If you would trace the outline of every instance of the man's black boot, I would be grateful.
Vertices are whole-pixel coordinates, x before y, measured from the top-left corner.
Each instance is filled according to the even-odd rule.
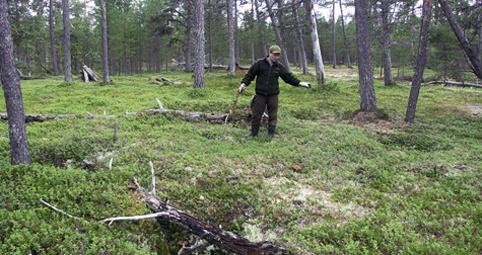
[[[260,128],[260,124],[258,123],[254,124],[252,124],[251,131],[251,132],[250,136],[252,137],[256,137],[258,134]]]
[[[268,139],[270,139],[270,140],[274,137],[275,133],[276,127],[275,125],[268,125]]]

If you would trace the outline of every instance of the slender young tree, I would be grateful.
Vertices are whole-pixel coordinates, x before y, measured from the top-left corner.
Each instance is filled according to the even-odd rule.
[[[15,61],[13,53],[13,43],[10,24],[7,17],[8,9],[6,1],[1,0],[0,3],[0,77],[4,94],[8,119],[9,135],[11,151],[11,164],[27,164],[31,163],[31,159],[28,147],[28,141],[25,126],[25,120],[22,95],[20,87],[20,78],[15,65]]]
[[[429,37],[429,28],[432,5],[432,0],[424,0],[422,7],[422,16],[420,32],[419,41],[418,55],[416,61],[414,76],[413,75],[409,99],[406,114],[405,121],[409,123],[414,123],[415,115],[419,92],[423,76],[425,66],[427,58],[427,48]]]
[[[101,23],[101,27],[102,49],[102,55],[103,75],[103,79],[104,83],[109,83],[111,82],[110,78],[109,65],[109,54],[108,43],[107,12],[106,4],[105,0],[99,0],[100,1]]]
[[[360,88],[360,112],[376,112],[377,110],[376,100],[373,79],[373,71],[371,61],[371,45],[368,27],[368,0],[357,0],[355,3],[355,15],[357,46],[357,54]]]
[[[258,0],[254,0],[256,14],[256,18],[258,27],[258,31],[260,38],[260,45],[261,53],[263,56],[267,56],[268,55],[266,43],[265,39],[264,28],[264,18],[262,19],[259,9],[260,8]]]
[[[322,57],[321,52],[317,27],[316,19],[313,12],[313,4],[312,0],[304,0],[305,10],[308,22],[308,27],[309,27],[312,46],[313,55],[317,77],[317,82],[320,89],[323,85],[325,80],[325,71]]]
[[[228,73],[231,77],[235,75],[236,61],[236,54],[235,33],[235,21],[234,8],[235,0],[227,0],[227,10],[228,28],[229,58],[228,66],[229,70]]]
[[[70,38],[71,34],[70,26],[70,11],[69,0],[62,0],[63,22],[63,28],[64,32],[63,34],[64,54],[64,79],[66,82],[70,82],[73,80],[72,77],[71,53],[71,42]]]
[[[352,68],[352,64],[351,63],[349,46],[348,45],[346,35],[344,18],[343,11],[342,2],[343,1],[339,0],[340,11],[340,15],[342,27],[343,38],[343,42],[346,54],[345,55],[345,60],[348,67],[348,68]]]
[[[58,63],[58,59],[56,47],[55,25],[55,1],[53,0],[49,0],[49,28],[50,44],[50,48],[52,67],[52,74],[54,75],[58,75],[59,71]]]
[[[337,57],[336,54],[336,26],[335,11],[336,1],[334,0],[332,2],[332,39],[333,57],[333,64],[332,66],[335,70],[336,66]]]
[[[186,16],[185,23],[186,21],[186,38],[184,48],[185,46],[185,72],[189,72],[193,71],[192,64],[192,58],[193,38],[193,32],[192,30],[195,25],[193,19],[193,15],[195,15],[193,12],[193,4],[192,0],[185,0]]]
[[[302,26],[298,13],[298,7],[293,7],[293,13],[295,24],[296,31],[296,35],[298,42],[299,48],[300,64],[303,74],[307,74],[308,72],[308,66],[305,48],[304,44],[305,46],[303,35]]]
[[[394,84],[392,72],[391,48],[390,27],[389,17],[390,13],[390,0],[381,0],[381,6],[382,26],[383,30],[382,37],[383,55],[382,59],[383,63],[384,83],[385,86],[393,85]]]
[[[285,45],[283,38],[281,34],[281,29],[275,14],[272,8],[272,2],[269,0],[265,0],[265,2],[267,6],[268,13],[270,17],[272,26],[275,33],[276,40],[279,46],[282,50],[281,59],[282,64],[285,66],[288,71],[290,71],[289,62]]]
[[[205,48],[204,25],[204,0],[188,0],[193,2],[193,8],[194,12],[193,19],[193,29],[195,54],[194,77],[194,88],[204,88],[205,84],[204,79],[205,53]]]

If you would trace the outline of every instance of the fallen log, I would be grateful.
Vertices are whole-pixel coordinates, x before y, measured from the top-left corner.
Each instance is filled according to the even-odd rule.
[[[268,241],[262,242],[252,242],[245,238],[234,233],[208,224],[162,200],[159,197],[152,193],[147,191],[135,181],[130,185],[143,201],[150,210],[157,215],[156,218],[158,222],[168,222],[173,223],[214,245],[225,250],[242,255],[274,255],[289,254],[285,248],[277,246]]]
[[[25,117],[25,123],[36,122],[53,121],[67,119],[85,119],[106,118],[115,118],[118,116],[110,115],[93,115],[89,113],[84,116],[72,114],[50,114],[46,115],[38,114],[26,114]],[[4,121],[8,120],[8,115],[5,113],[0,113],[0,120],[4,120]]]
[[[469,83],[465,82],[444,81],[431,81],[423,84],[424,85],[441,84],[447,86],[468,87],[479,88],[482,88],[482,84]]]
[[[99,81],[99,77],[98,76],[92,69],[85,65],[83,65],[81,71],[80,70],[81,78],[84,82],[88,82],[92,81],[95,82]]]
[[[150,80],[151,83],[159,85],[174,85],[181,84],[181,82],[167,79],[167,78],[160,76],[156,76],[158,77],[151,77]]]
[[[251,113],[245,111],[229,113],[213,112],[194,112],[168,109],[163,107],[159,100],[158,103],[159,109],[149,109],[139,112],[126,112],[124,116],[110,115],[94,115],[89,113],[84,116],[72,114],[60,114],[56,115],[52,114],[48,115],[34,114],[25,114],[26,122],[39,122],[66,119],[88,119],[107,118],[112,119],[124,117],[141,116],[162,115],[170,117],[180,118],[187,121],[194,122],[206,121],[215,124],[222,124],[227,122],[248,121],[251,119]],[[8,120],[8,117],[6,113],[0,113],[0,120]]]

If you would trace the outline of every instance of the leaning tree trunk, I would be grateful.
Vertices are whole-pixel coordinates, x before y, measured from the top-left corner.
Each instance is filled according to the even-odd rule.
[[[368,0],[357,0],[355,3],[355,17],[356,27],[357,49],[357,56],[359,73],[360,91],[360,112],[376,112],[377,110],[373,79],[373,71],[371,63],[371,45],[368,27]]]
[[[62,0],[63,20],[63,27],[64,31],[63,35],[64,51],[64,80],[71,83],[72,79],[71,51],[71,47],[70,38],[71,33],[70,30],[70,13],[69,0]]]
[[[258,32],[260,36],[260,44],[261,54],[263,54],[263,56],[267,56],[268,54],[266,47],[265,36],[263,29],[264,19],[262,21],[261,16],[259,9],[259,4],[258,0],[254,0],[255,5],[256,17],[257,22],[258,26]]]
[[[58,59],[56,47],[55,25],[55,15],[54,4],[54,0],[50,0],[49,3],[49,25],[50,45],[50,49],[52,65],[52,74],[54,75],[58,75],[59,71],[58,63]]]
[[[227,0],[227,11],[228,27],[229,59],[228,66],[229,70],[228,73],[231,77],[235,75],[236,61],[236,54],[235,33],[235,29],[234,8],[235,0]]]
[[[445,16],[458,40],[460,45],[464,51],[466,55],[469,60],[468,62],[475,75],[480,79],[482,79],[482,62],[479,58],[477,52],[472,49],[469,42],[464,33],[464,32],[458,23],[453,15],[451,10],[446,0],[438,0],[439,3],[443,11]]]
[[[105,83],[110,83],[109,64],[108,36],[107,25],[107,13],[106,4],[105,0],[100,0],[101,21],[102,39],[102,53],[103,77],[104,75],[103,80]]]
[[[325,78],[325,73],[323,61],[321,53],[320,45],[319,40],[316,19],[313,12],[313,4],[312,0],[304,0],[304,4],[306,9],[306,14],[308,21],[312,46],[313,55],[317,77],[317,82],[320,89],[323,86]]]
[[[0,1],[0,75],[6,106],[8,117],[9,131],[9,135],[11,150],[11,164],[28,164],[32,162],[28,148],[28,141],[25,126],[25,120],[22,95],[20,87],[20,78],[15,65],[15,61],[13,53],[13,43],[10,25],[7,15],[8,9],[6,1]]]
[[[204,79],[205,54],[205,48],[204,25],[204,9],[203,0],[189,0],[193,2],[193,8],[194,12],[193,19],[193,25],[194,46],[196,54],[194,58],[195,59],[194,72],[194,88],[202,88],[205,86]]]
[[[270,17],[273,29],[275,33],[276,40],[278,44],[282,51],[281,58],[282,56],[281,61],[288,71],[290,71],[289,62],[288,60],[286,48],[281,34],[281,29],[277,20],[274,12],[271,5],[271,1],[269,0],[265,0],[265,2],[267,6],[268,13]]]
[[[300,57],[300,61],[303,74],[308,74],[308,66],[305,48],[304,44],[305,45],[303,37],[303,33],[300,20],[298,15],[298,11],[297,7],[293,7],[293,14],[295,22],[296,32],[297,40],[298,38]]]
[[[389,16],[390,10],[390,0],[382,0],[381,5],[381,14],[382,18],[383,36],[382,34],[383,40],[383,57],[382,62],[383,60],[384,84],[386,86],[393,85],[394,83],[391,69],[392,65],[390,45],[391,45],[390,32]]]
[[[335,70],[336,66],[336,58],[337,60],[336,53],[336,26],[335,13],[335,9],[336,1],[334,0],[332,2],[332,39],[333,57],[333,64],[332,66]]]
[[[413,123],[414,122],[417,103],[420,88],[423,76],[425,66],[427,58],[427,48],[429,36],[429,28],[431,12],[432,4],[432,0],[424,0],[422,8],[422,18],[420,31],[419,44],[418,56],[416,60],[415,72],[412,81],[412,86],[410,92],[406,114],[405,121],[409,123]]]
[[[344,46],[346,53],[346,63],[348,67],[348,68],[352,68],[351,62],[350,55],[349,47],[348,47],[346,35],[345,28],[344,18],[343,13],[342,2],[343,1],[339,0],[340,12],[341,22],[342,26],[343,40]]]

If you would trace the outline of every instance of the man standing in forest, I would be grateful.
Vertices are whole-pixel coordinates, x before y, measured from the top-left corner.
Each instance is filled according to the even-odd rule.
[[[257,77],[255,90],[256,94],[251,105],[253,114],[251,132],[251,136],[254,137],[259,133],[260,124],[265,108],[268,110],[268,138],[272,139],[275,133],[277,121],[278,99],[278,95],[280,92],[278,78],[280,77],[287,83],[293,86],[300,87],[311,88],[310,84],[306,82],[301,82],[278,61],[281,55],[281,50],[279,46],[274,45],[269,48],[269,56],[258,61],[252,65],[242,81],[238,90],[241,94],[256,76]]]

